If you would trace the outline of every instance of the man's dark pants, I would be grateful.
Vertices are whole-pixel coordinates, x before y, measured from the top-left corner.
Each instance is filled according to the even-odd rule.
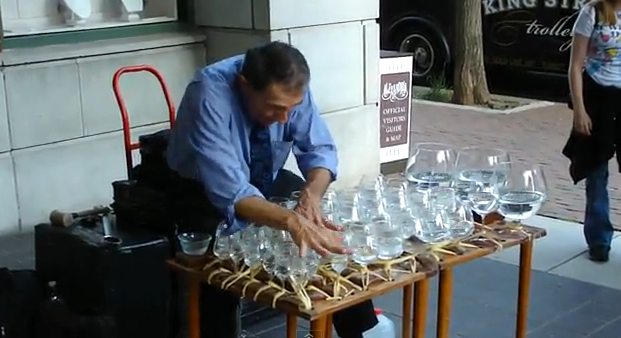
[[[218,223],[222,220],[222,216],[206,198],[201,185],[194,181],[179,179],[178,184],[173,185],[172,199],[177,220],[179,231],[202,230],[207,229],[214,235]],[[201,328],[202,336],[206,338],[239,338],[239,298],[227,291],[205,285],[201,291]],[[367,301],[360,304],[334,314],[333,321],[336,331],[341,338],[361,338],[363,332],[368,330],[377,324],[377,319],[374,313],[372,301]],[[289,197],[293,191],[301,190],[305,183],[303,179],[289,171],[281,169],[274,183],[272,196]]]

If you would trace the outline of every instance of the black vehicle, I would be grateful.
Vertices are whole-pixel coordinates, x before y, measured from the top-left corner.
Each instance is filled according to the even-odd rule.
[[[486,68],[525,72],[556,76],[564,76],[568,67],[572,28],[579,9],[589,0],[482,0],[484,52]],[[381,43],[382,49],[410,52],[414,55],[413,79],[415,83],[425,83],[430,76],[449,75],[452,70],[454,37],[459,33],[454,30],[454,8],[455,0],[381,0],[380,11]]]

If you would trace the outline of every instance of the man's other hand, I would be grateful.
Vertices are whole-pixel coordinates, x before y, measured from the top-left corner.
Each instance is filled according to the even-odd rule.
[[[310,221],[302,215],[294,212],[288,223],[287,229],[290,233],[294,242],[299,248],[299,252],[300,256],[304,257],[308,249],[313,250],[323,257],[325,257],[333,253],[338,254],[348,254],[349,252],[343,246],[342,240],[338,237],[336,232],[316,223]]]
[[[321,197],[313,195],[313,194],[306,190],[302,190],[297,204],[294,210],[295,211],[318,226],[324,227],[331,230],[338,231],[343,230],[338,226],[324,217],[321,208]]]

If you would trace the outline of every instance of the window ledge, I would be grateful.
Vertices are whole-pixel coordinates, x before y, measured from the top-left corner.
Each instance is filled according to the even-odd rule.
[[[0,57],[2,61],[2,66],[15,66],[25,64],[46,62],[77,58],[137,51],[198,43],[205,41],[205,36],[201,34],[187,32],[189,33],[165,33],[142,36],[75,43],[71,44],[55,45],[27,48],[22,48],[8,49],[0,53]]]

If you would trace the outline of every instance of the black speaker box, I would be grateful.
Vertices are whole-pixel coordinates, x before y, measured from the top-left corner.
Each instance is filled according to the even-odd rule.
[[[169,315],[168,311],[171,293],[170,280],[171,273],[165,262],[170,256],[170,248],[168,240],[163,236],[135,229],[130,232],[116,231],[112,234],[121,241],[115,244],[105,242],[100,222],[94,224],[83,224],[65,228],[42,224],[35,227],[35,244],[36,270],[45,281],[55,281],[58,294],[71,311],[84,315],[101,316],[111,316],[116,330],[116,337],[120,338],[151,337],[169,337]]]

